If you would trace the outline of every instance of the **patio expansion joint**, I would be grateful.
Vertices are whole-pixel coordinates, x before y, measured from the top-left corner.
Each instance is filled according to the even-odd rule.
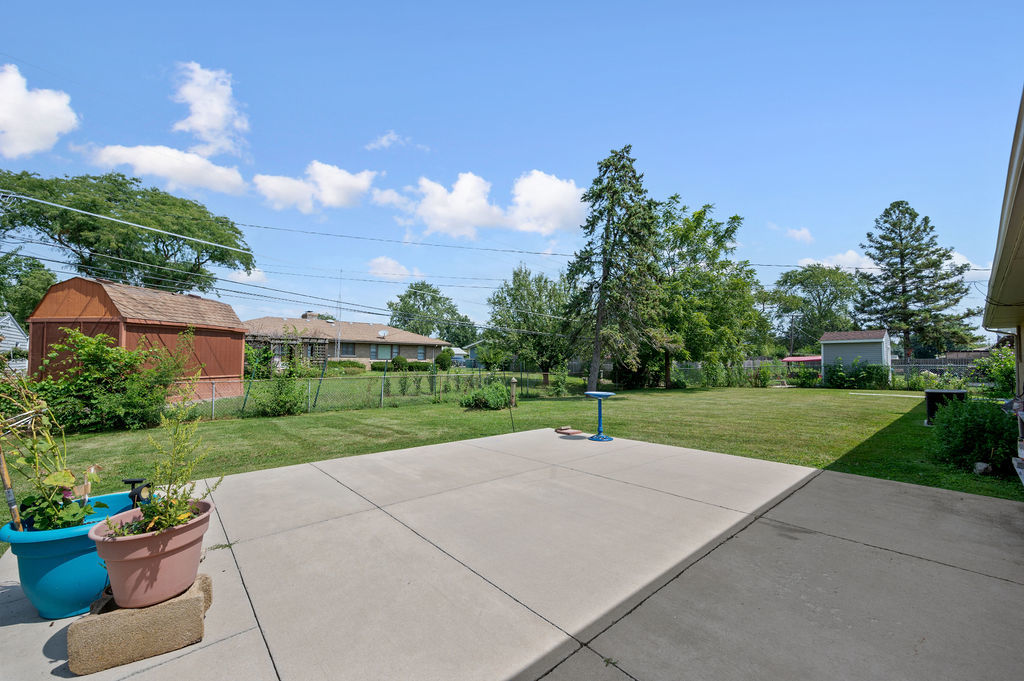
[[[342,481],[314,464],[310,464],[325,475],[371,504],[378,510],[409,531],[461,566],[532,614],[556,629],[578,645],[583,645],[582,641],[555,623],[526,604],[521,600],[497,584],[463,561],[459,559],[439,545],[393,514],[386,508],[381,506],[347,485]]]
[[[788,522],[783,521],[773,518],[759,518],[767,523],[785,527],[790,527],[802,531],[820,535],[865,547],[883,551],[906,557],[911,558],[981,576],[1024,587],[1024,582],[990,574],[950,563],[883,546],[861,541]]]
[[[713,546],[705,551],[694,560],[690,562],[661,586],[583,643],[584,646],[588,647],[603,658],[607,657],[590,646],[599,637],[634,612],[648,601],[677,580],[690,569],[701,562],[719,548],[763,518],[765,514],[794,495],[821,474],[822,470],[816,470],[798,485],[791,489],[783,496],[769,506],[763,507],[756,512],[747,515],[746,521],[724,536]],[[616,666],[617,669],[632,678],[636,678],[620,667]]]
[[[188,647],[188,652],[161,661],[157,663],[132,672],[123,677],[118,677],[117,681],[139,677],[159,667],[169,664],[200,651],[237,637],[258,628],[256,625],[213,641],[207,642],[204,644],[197,644]]]
[[[229,543],[228,548],[231,553],[232,559],[239,577],[255,622],[261,637],[276,678],[281,681],[281,675],[272,651],[267,640],[262,624],[257,613],[250,593],[236,555],[233,544],[230,542],[225,525],[219,511],[215,510],[217,518],[223,532]]]
[[[541,681],[557,670],[557,668],[574,656],[584,650],[588,650],[606,661],[606,666],[611,666],[625,676],[634,681],[644,681],[618,666],[618,662],[609,658],[603,656],[587,644],[583,644],[557,663],[557,664],[545,672],[534,681]],[[607,660],[611,660],[610,664]]]

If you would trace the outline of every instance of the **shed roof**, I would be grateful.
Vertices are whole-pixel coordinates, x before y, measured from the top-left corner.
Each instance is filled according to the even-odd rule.
[[[447,346],[451,344],[446,341],[417,334],[382,324],[322,320],[322,319],[270,317],[262,317],[244,322],[248,335],[253,337],[276,338],[284,338],[293,333],[298,333],[301,338],[336,340],[347,342],[400,344],[407,345],[428,345]],[[386,337],[379,337],[379,331],[387,331]]]
[[[112,282],[107,280],[75,277],[51,286],[51,291],[65,287],[76,280],[100,287],[123,318],[133,321],[179,324],[183,326],[221,327],[236,330],[244,329],[243,324],[230,305],[191,294],[182,294]]]
[[[842,341],[860,341],[883,340],[887,334],[886,329],[872,329],[870,330],[835,332],[828,332],[824,333],[819,342],[824,343]]]

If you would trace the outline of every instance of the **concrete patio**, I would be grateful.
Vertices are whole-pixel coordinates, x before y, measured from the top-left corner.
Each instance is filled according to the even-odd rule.
[[[201,570],[214,578],[214,598],[202,643],[173,653],[92,675],[89,679],[404,680],[441,680],[652,681],[664,679],[1020,679],[1024,664],[1024,504],[745,458],[620,439],[601,444],[544,430],[353,457],[230,476],[214,494],[218,515],[204,541],[208,549]],[[14,556],[0,557],[0,679],[20,681],[68,676],[65,631],[71,620],[41,621],[20,591]]]

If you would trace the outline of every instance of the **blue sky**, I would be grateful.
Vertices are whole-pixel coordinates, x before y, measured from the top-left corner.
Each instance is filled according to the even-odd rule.
[[[245,223],[424,242],[565,253],[579,247],[580,196],[608,151],[629,143],[654,197],[679,193],[690,206],[713,202],[720,216],[744,216],[736,257],[773,266],[818,261],[848,265],[865,264],[859,244],[887,204],[902,199],[933,219],[941,242],[980,268],[991,264],[1010,145],[1024,78],[1021,2],[985,3],[980,9],[957,3],[858,3],[848,8],[826,3],[577,3],[519,3],[495,9],[483,3],[371,3],[339,8],[337,3],[175,3],[173,11],[117,2],[97,5],[22,3],[7,8],[0,32],[0,162],[4,168],[54,175],[120,171],[204,203],[213,211]],[[245,227],[246,239],[257,256],[259,284],[382,307],[416,274],[425,274],[477,321],[486,321],[488,290],[520,263],[555,275],[568,260],[556,255],[520,255],[317,237]],[[227,298],[242,318],[293,314],[321,305]],[[784,268],[757,267],[761,281],[770,285]],[[984,288],[988,272],[976,272],[977,288]],[[345,313],[348,320],[380,319]]]

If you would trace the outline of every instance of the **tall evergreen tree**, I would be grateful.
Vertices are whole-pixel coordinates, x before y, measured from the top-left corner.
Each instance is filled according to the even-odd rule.
[[[647,326],[651,311],[656,305],[658,273],[657,252],[657,237],[659,229],[658,203],[649,197],[643,185],[643,175],[635,169],[630,144],[619,150],[615,150],[598,164],[598,175],[582,198],[589,206],[589,213],[582,229],[588,241],[570,264],[567,273],[571,294],[568,311],[576,321],[574,331],[577,336],[588,331],[593,334],[593,346],[587,386],[589,391],[597,388],[601,360],[610,351],[622,365],[633,368],[639,365],[639,347],[651,341]]]
[[[870,322],[878,324],[901,337],[904,352],[913,347],[912,338],[938,351],[970,343],[977,338],[965,320],[981,313],[979,308],[955,310],[969,290],[963,276],[970,264],[957,264],[953,261],[951,248],[939,246],[929,216],[922,217],[905,201],[895,201],[875,220],[876,230],[867,232],[867,243],[859,244],[876,264],[879,270],[861,274],[863,285],[855,308],[856,312]]]

